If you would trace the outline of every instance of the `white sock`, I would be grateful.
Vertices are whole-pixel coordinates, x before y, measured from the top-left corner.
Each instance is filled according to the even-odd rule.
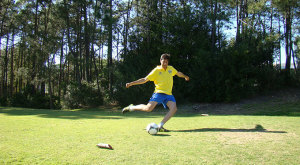
[[[135,105],[131,105],[130,107],[129,105],[129,110],[130,112],[134,111],[133,106]]]
[[[159,122],[161,123],[157,126],[160,128],[163,127],[164,123],[163,122]]]

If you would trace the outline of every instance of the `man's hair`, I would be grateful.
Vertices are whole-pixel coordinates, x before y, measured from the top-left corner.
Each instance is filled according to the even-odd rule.
[[[160,60],[166,59],[169,60],[170,58],[170,54],[164,53],[163,55],[162,53]]]

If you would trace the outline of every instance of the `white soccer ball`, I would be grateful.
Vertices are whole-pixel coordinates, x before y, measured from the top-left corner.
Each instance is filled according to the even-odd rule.
[[[154,135],[158,133],[158,125],[154,123],[151,123],[147,125],[146,130],[150,135]]]

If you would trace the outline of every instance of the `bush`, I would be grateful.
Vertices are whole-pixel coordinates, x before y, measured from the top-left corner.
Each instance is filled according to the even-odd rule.
[[[0,97],[0,105],[3,106],[7,106],[7,98],[5,97]]]
[[[67,86],[67,90],[66,93],[63,98],[62,107],[68,109],[80,108],[85,107],[93,107],[98,106],[103,104],[103,98],[101,92],[97,90],[96,86],[95,85],[91,83],[84,82],[81,84],[77,83],[73,83]]]
[[[28,93],[23,91],[15,94],[10,98],[9,97],[8,104],[9,106],[18,107],[34,108],[41,109],[49,109],[50,107],[50,96],[48,95],[43,95],[39,93]],[[53,96],[52,99],[52,104],[53,102],[52,108],[55,109],[59,109],[60,107],[59,103],[58,105],[58,100],[59,98],[55,96]]]
[[[14,94],[9,100],[9,104],[10,106],[19,107],[30,107],[30,105],[33,105],[29,103],[29,99],[27,97],[23,92],[21,92]]]

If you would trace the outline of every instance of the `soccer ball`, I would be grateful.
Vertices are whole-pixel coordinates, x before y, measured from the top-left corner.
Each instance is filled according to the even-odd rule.
[[[158,133],[158,125],[154,123],[151,123],[147,125],[146,130],[150,135],[154,135]]]

